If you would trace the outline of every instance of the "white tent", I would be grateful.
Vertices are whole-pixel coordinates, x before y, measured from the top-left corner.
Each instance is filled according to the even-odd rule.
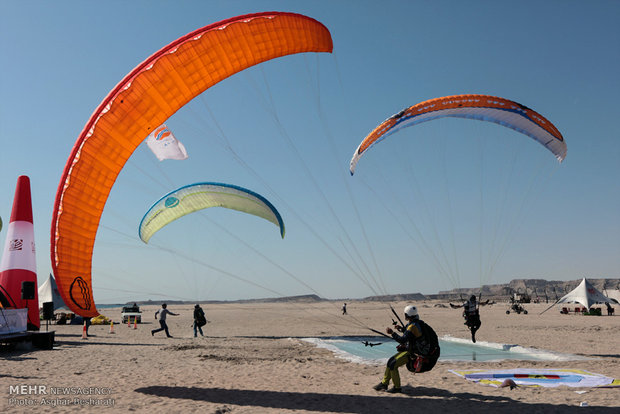
[[[618,289],[604,289],[604,293],[609,299],[613,299],[614,300],[618,303],[620,303],[620,290]]]
[[[592,305],[596,303],[615,303],[599,291],[588,281],[584,278],[580,284],[573,290],[557,301],[556,304],[563,303],[579,303],[589,310]]]
[[[48,302],[54,302],[54,310],[61,308],[66,306],[58,290],[54,277],[50,273],[49,277],[38,289],[39,309],[43,308],[43,303]]]

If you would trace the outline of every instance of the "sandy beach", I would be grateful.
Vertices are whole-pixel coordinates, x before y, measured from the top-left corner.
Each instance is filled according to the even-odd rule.
[[[353,301],[348,304],[348,315],[342,316],[338,302],[304,303],[235,303],[202,305],[210,322],[204,327],[205,337],[193,338],[191,305],[170,305],[168,309],[180,316],[169,316],[168,323],[173,338],[166,338],[163,332],[151,336],[151,330],[159,326],[153,315],[158,307],[142,307],[144,319],[137,329],[116,323],[112,335],[109,326],[90,326],[88,340],[81,339],[82,327],[78,325],[49,325],[55,332],[57,345],[51,350],[18,350],[2,353],[3,367],[0,377],[3,412],[126,412],[279,413],[283,412],[362,413],[431,411],[444,412],[566,413],[575,411],[616,412],[620,409],[620,388],[496,388],[473,383],[450,373],[449,369],[488,368],[555,368],[580,369],[620,379],[620,316],[560,315],[558,306],[539,316],[548,304],[527,304],[528,315],[506,314],[507,304],[501,303],[481,308],[482,325],[477,340],[510,344],[590,357],[586,360],[566,361],[439,362],[431,372],[413,375],[401,367],[403,393],[395,395],[375,391],[371,388],[380,381],[384,366],[352,363],[337,357],[330,351],[313,346],[299,338],[351,335],[372,335],[362,324],[384,331],[392,320],[386,303]],[[447,302],[417,302],[421,317],[434,328],[439,336],[470,338],[458,311],[445,306]],[[120,320],[120,307],[102,311],[116,322]],[[61,405],[77,397],[83,401],[70,405]],[[29,391],[24,395],[15,391],[25,385]],[[393,303],[400,313],[405,303]],[[69,391],[73,395],[58,395]],[[585,401],[589,407],[579,407]]]

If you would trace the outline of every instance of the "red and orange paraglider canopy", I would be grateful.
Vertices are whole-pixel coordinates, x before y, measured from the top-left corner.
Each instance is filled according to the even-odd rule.
[[[299,14],[275,12],[264,12],[236,17],[206,26],[176,40],[147,59],[124,78],[109,94],[94,112],[76,141],[59,183],[52,220],[51,235],[51,260],[58,287],[65,302],[74,312],[85,317],[92,317],[98,315],[93,299],[91,279],[91,263],[95,239],[103,209],[115,180],[129,158],[145,137],[196,96],[220,81],[251,66],[282,56],[306,52],[332,52],[332,40],[328,29],[318,21]]]

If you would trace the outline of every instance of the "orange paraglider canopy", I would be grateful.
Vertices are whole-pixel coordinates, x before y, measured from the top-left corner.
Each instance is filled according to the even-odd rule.
[[[332,41],[328,29],[318,21],[299,14],[275,12],[266,12],[235,17],[204,27],[182,37],[155,53],[132,71],[109,93],[90,118],[76,142],[64,170],[56,196],[51,229],[51,256],[53,269],[61,296],[73,312],[85,317],[92,317],[98,315],[93,298],[91,279],[91,264],[95,238],[103,209],[116,178],[130,156],[146,136],[192,99],[220,81],[246,68],[277,57],[304,52],[332,52]]]

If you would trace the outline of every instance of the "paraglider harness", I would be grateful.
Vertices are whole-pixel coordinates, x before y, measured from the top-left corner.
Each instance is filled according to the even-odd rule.
[[[421,331],[421,337],[408,341],[407,344],[399,343],[396,347],[399,353],[407,351],[409,354],[409,359],[406,365],[408,370],[414,373],[418,373],[430,371],[435,365],[440,355],[440,349],[437,335],[431,327],[423,321],[421,319],[416,320]],[[390,306],[392,312],[398,321],[392,319],[392,323],[398,331],[405,332],[408,325],[404,324],[394,309]],[[389,339],[397,340],[394,336],[390,336],[373,328],[367,327],[371,331]],[[386,365],[392,369],[395,362],[396,356],[391,356]],[[374,346],[381,345],[381,343],[371,343],[368,341],[363,341],[365,346]]]
[[[196,325],[199,327],[206,325],[207,321],[204,312],[202,308],[198,308],[194,310],[195,316]]]
[[[480,303],[480,299],[476,301],[473,310],[468,306],[473,303],[469,300],[465,300],[461,297],[462,301],[466,302],[463,311],[462,315],[465,320],[465,324],[472,332],[473,335],[477,329],[479,329],[480,325],[481,325],[479,309]]]
[[[463,318],[464,316],[466,326],[471,329],[477,329],[481,323],[480,319],[479,306],[477,302],[474,310],[469,311],[466,309],[463,310]]]
[[[455,309],[463,307],[463,316],[465,320],[464,324],[466,325],[471,332],[472,342],[476,343],[475,335],[476,331],[480,328],[481,324],[479,309],[481,305],[489,304],[489,299],[484,303],[481,302],[481,294],[479,294],[478,301],[472,301],[471,298],[465,302],[465,304],[457,306],[450,303],[450,306]],[[475,299],[475,294],[471,297]]]
[[[412,372],[417,373],[430,371],[435,365],[440,355],[440,349],[437,336],[432,328],[422,320],[417,321],[422,331],[422,336],[415,341],[409,341],[407,348],[410,354],[410,358],[406,365],[407,369]]]
[[[421,337],[414,340],[409,340],[407,344],[398,343],[397,348],[398,352],[409,351],[409,360],[406,365],[407,369],[411,372],[416,373],[420,373],[430,371],[435,365],[440,355],[440,348],[437,335],[433,329],[421,319],[415,321],[421,329]],[[393,324],[400,332],[405,332],[409,325],[405,325],[392,307],[392,311],[398,320],[399,323],[393,320]],[[395,362],[395,357],[391,357],[388,361],[388,367]]]

